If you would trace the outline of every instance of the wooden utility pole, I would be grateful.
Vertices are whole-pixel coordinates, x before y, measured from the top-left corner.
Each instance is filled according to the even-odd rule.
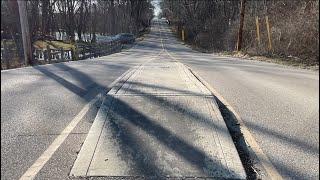
[[[183,28],[181,32],[182,34],[182,41],[185,41],[185,33]]]
[[[244,18],[245,10],[245,6],[246,0],[241,0],[240,18],[240,22],[238,34],[237,45],[237,51],[240,51],[242,47],[242,42],[243,30]]]
[[[24,55],[25,65],[28,65],[33,64],[32,49],[30,34],[29,29],[27,12],[26,8],[27,4],[27,1],[23,0],[17,0],[19,12],[20,21],[21,29],[23,44]]]
[[[260,33],[259,22],[259,18],[260,17],[256,16],[256,25],[257,37],[258,45],[260,45]]]
[[[92,34],[93,32],[92,36],[91,43],[95,43],[96,41],[96,31],[97,17],[97,9],[96,4],[93,4],[93,12],[94,10],[93,14],[92,27]]]
[[[266,16],[266,22],[268,37],[268,49],[271,50],[272,50],[272,43],[271,38],[270,25],[268,16]]]

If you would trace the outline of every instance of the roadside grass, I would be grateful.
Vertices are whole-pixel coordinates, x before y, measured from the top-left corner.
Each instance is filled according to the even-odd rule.
[[[36,40],[36,41],[32,43],[33,48],[37,50],[45,50],[49,47],[50,49],[54,49],[58,50],[62,49],[66,51],[71,50],[80,52],[84,50],[85,49],[92,48],[96,49],[97,48],[101,48],[103,47],[98,44],[100,43],[93,43],[80,41],[74,42],[58,40],[49,40],[44,39],[40,40]],[[15,41],[11,39],[6,39],[5,42],[1,39],[1,70],[8,69],[23,67],[27,67],[24,63],[23,57],[23,53],[22,51],[22,56],[20,51],[20,55],[19,57],[19,52]],[[140,31],[136,38],[137,43],[138,42],[144,40],[145,36],[150,33],[150,28],[147,28],[142,31]],[[132,48],[135,44],[126,45],[122,44],[122,48],[123,50]],[[3,57],[4,47],[5,46],[9,48],[9,53],[6,53],[6,56]],[[37,64],[48,64],[48,62],[44,61],[38,61],[33,63],[36,65]],[[51,60],[51,63],[55,63],[60,61]],[[21,44],[17,44],[21,46],[23,45]],[[4,57],[8,57],[5,60]]]
[[[72,43],[68,43],[60,41],[52,40],[54,41],[44,40],[38,40],[34,42],[33,45],[36,49],[47,49],[47,45],[48,47],[49,45],[50,49],[60,49],[62,48],[64,50],[68,50],[75,49],[75,45]]]
[[[198,52],[215,54],[220,56],[231,57],[237,58],[245,60],[253,60],[265,62],[278,64],[293,67],[310,70],[317,71],[319,70],[319,61],[316,63],[308,63],[312,61],[302,59],[297,57],[289,56],[280,56],[275,54],[267,55],[258,55],[246,52],[240,51],[241,52],[233,51],[225,51],[215,52],[212,50],[205,49],[197,46],[189,42],[185,42],[186,45],[192,49],[198,51]]]
[[[145,30],[140,32],[137,37],[136,40],[136,41],[140,41],[144,40],[145,36],[150,33],[151,29],[150,31],[150,28],[146,28]]]
[[[292,67],[311,70],[315,71],[319,71],[319,60],[316,62],[306,59],[302,59],[297,57],[291,56],[282,56],[274,54],[272,54],[260,55],[243,51],[238,52],[236,51],[222,51],[216,52],[212,49],[209,49],[203,48],[194,44],[194,43],[187,40],[183,42],[177,33],[177,28],[170,26],[171,31],[175,34],[177,39],[184,43],[185,45],[194,50],[199,52],[215,54],[220,56],[233,57],[245,60],[253,60],[265,62],[278,64],[287,66]]]
[[[15,42],[12,40],[6,40],[6,44],[10,46],[15,46]],[[4,45],[4,41],[2,39],[1,41],[1,47],[5,46]]]
[[[222,52],[214,53],[221,56],[232,57],[234,57],[246,60],[253,60],[266,62],[278,64],[288,66],[295,67],[303,69],[307,69],[316,71],[319,70],[319,62],[317,63],[308,63],[310,62],[309,60],[305,60],[297,57],[287,56],[279,56],[274,54],[270,55],[258,55],[252,54],[245,52],[228,51],[224,51]]]

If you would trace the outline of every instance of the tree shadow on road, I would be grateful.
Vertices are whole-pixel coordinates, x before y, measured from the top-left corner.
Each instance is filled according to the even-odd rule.
[[[141,129],[153,138],[154,138],[161,144],[165,146],[172,151],[178,156],[182,158],[197,168],[197,170],[204,175],[198,178],[213,177],[218,179],[222,178],[224,174],[237,176],[238,175],[227,167],[223,166],[219,160],[212,158],[202,150],[189,143],[177,135],[159,124],[156,119],[151,119],[136,109],[126,102],[118,98],[113,98],[113,102],[109,113],[115,114],[121,118],[106,118],[109,122],[110,126],[104,128],[111,128],[113,135],[118,141],[122,152],[120,156],[124,159],[127,157],[131,157],[135,164],[136,169],[141,175],[150,178],[161,179],[165,179],[168,174],[163,167],[159,166],[156,161],[156,152],[151,151],[150,145],[148,141],[137,135],[135,131],[127,127],[134,126],[136,128]],[[110,117],[110,115],[106,116]]]
[[[68,71],[72,78],[72,80],[74,80],[80,85],[75,85],[75,84],[58,75],[48,68],[49,67],[43,66],[34,66],[33,68],[39,71],[48,77],[54,80],[73,93],[80,97],[87,102],[88,102],[94,98],[98,93],[102,91],[102,90],[109,91],[109,88],[98,83],[88,75],[82,72],[63,63],[58,63],[60,64],[53,64],[52,66],[56,67],[64,71]]]
[[[149,134],[157,138],[159,142],[164,144],[191,163],[198,164],[198,168],[203,167],[203,162],[200,162],[205,158],[209,158],[203,152],[175,136],[174,134],[158,124],[155,123],[149,119],[129,105],[118,99],[114,100],[120,105],[124,106],[127,110],[131,112],[131,115],[123,113],[116,109],[113,111],[132,123],[138,127],[143,129]],[[106,88],[105,87],[97,83],[88,75],[64,64],[63,62],[55,66],[63,70],[72,71],[71,76],[81,84],[82,83],[85,88],[80,87],[54,73],[44,66],[35,66],[32,68],[36,69],[45,75],[51,78],[78,96],[83,98],[93,87]],[[179,104],[175,104],[170,101],[165,102],[163,98],[137,91],[136,93],[140,93],[154,103],[164,103],[167,107],[175,110],[181,113],[186,113],[194,119],[200,119],[208,125],[214,127],[212,128],[219,131],[219,127],[212,123],[210,119],[204,118],[195,112],[190,113],[189,111],[183,108]],[[301,141],[287,137],[279,133],[270,131],[262,127],[259,127],[254,124],[248,124],[248,127],[259,130],[263,133],[275,136],[277,138],[292,143],[296,147],[305,149],[313,154],[318,153],[318,148]],[[132,136],[128,131],[128,134],[122,134],[122,145],[125,147],[132,147],[134,152],[140,151],[141,146],[139,146],[140,141]],[[147,162],[137,159],[137,163],[141,171],[145,168],[149,168],[147,175],[156,174],[160,176],[164,175],[159,169],[152,161]],[[276,165],[279,166],[292,174],[300,174],[293,169],[291,169],[280,162],[275,162]],[[120,131],[121,127],[113,121],[113,130],[115,134]],[[154,88],[158,88],[169,89],[164,87],[146,84],[136,84],[140,86],[150,86]],[[85,101],[89,101],[94,95],[89,97],[85,97]],[[143,150],[148,154],[152,154],[154,152],[148,152],[148,149]],[[92,86],[86,86],[89,81]],[[136,116],[141,118],[132,118],[132,115]],[[226,167],[218,167],[222,169],[226,169]],[[301,177],[305,177],[304,175],[298,176]],[[195,96],[198,94],[192,94]]]

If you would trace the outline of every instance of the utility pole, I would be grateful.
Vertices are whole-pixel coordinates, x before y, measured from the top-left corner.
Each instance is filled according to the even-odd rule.
[[[259,22],[259,18],[260,17],[256,16],[256,29],[257,37],[258,47],[260,44],[260,33]]]
[[[268,43],[269,41],[268,46],[269,44],[268,49],[271,50],[272,50],[272,43],[271,38],[270,25],[268,16],[266,16],[266,22],[268,37]]]
[[[185,41],[185,32],[183,28],[182,27],[182,32],[181,30],[182,36],[182,41]]]
[[[97,9],[96,4],[93,4],[93,9],[94,13],[93,11],[92,29],[93,36],[92,37],[91,42],[94,43],[96,42],[96,31],[97,17]]]
[[[28,21],[27,11],[26,7],[27,5],[27,1],[23,0],[17,0],[19,12],[20,21],[22,37],[23,42],[23,46],[25,65],[28,65],[33,63],[32,50],[31,40],[30,35]]]
[[[245,6],[246,0],[241,0],[240,16],[240,22],[238,34],[237,45],[237,51],[240,51],[242,47],[242,43],[243,27],[244,22]]]

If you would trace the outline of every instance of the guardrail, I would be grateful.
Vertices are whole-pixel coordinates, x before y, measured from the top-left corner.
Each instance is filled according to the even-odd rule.
[[[36,49],[34,51],[34,55],[33,53],[35,60],[37,60],[39,62],[50,62],[48,63],[55,62],[59,62],[72,60],[72,50],[65,50],[61,48],[59,49],[50,49],[48,46],[47,49],[42,50]]]
[[[53,48],[48,45],[45,49],[33,49],[33,57],[35,61],[40,64],[44,64],[56,62],[60,62],[80,60],[91,58],[108,55],[117,52],[121,51],[123,47],[122,43],[118,40],[106,42],[100,43],[76,43],[75,48],[73,49]],[[9,44],[4,41],[1,47],[1,69],[8,69],[16,67],[19,67],[23,66],[23,61],[20,57],[17,49],[15,45]]]
[[[60,62],[74,60],[79,60],[103,56],[117,52],[119,52],[122,48],[122,43],[119,41],[111,41],[106,43],[90,44],[83,44],[79,43],[75,45],[75,49],[73,49],[65,50],[61,48],[59,49],[52,49],[48,46],[47,45],[47,49],[41,50],[38,49],[34,50],[34,56],[35,60],[39,61],[43,61],[51,63],[52,61],[56,62]]]

